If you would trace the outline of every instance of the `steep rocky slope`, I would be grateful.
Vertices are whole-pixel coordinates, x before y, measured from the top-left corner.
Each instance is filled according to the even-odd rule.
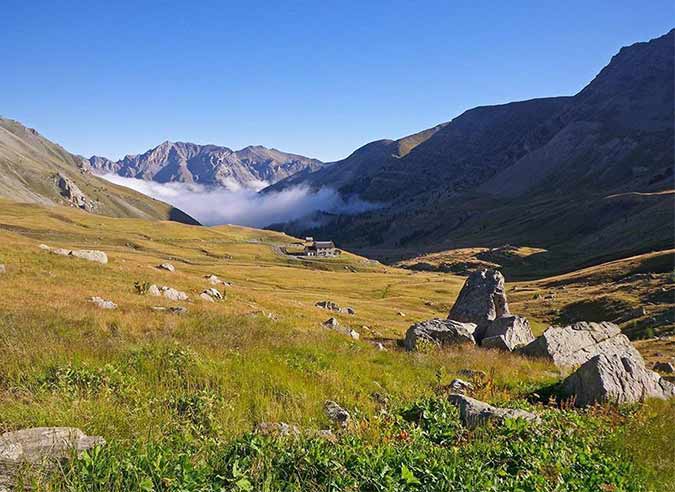
[[[81,158],[72,154],[43,137],[35,130],[25,127],[16,121],[0,118],[0,197],[17,202],[37,203],[44,205],[68,205],[94,213],[116,217],[128,217],[167,220],[196,224],[195,220],[181,211],[169,205],[126,188],[114,185],[91,174],[88,163]]]
[[[285,231],[330,237],[359,251],[386,259],[417,256],[420,252],[479,246],[488,247],[510,244],[543,248],[558,271],[651,250],[670,247],[673,234],[673,70],[675,30],[659,38],[623,48],[586,88],[574,96],[542,99],[475,108],[439,127],[405,155],[397,155],[381,141],[369,144],[332,167],[303,177],[280,182],[270,189],[277,190],[289,185],[306,184],[314,188],[332,187],[347,195],[354,194],[363,199],[384,203],[386,207],[357,216],[326,216],[312,219],[321,226],[308,230],[302,222],[281,226]]]
[[[258,189],[303,171],[314,171],[322,167],[322,163],[317,160],[260,146],[250,146],[237,151],[224,147],[213,145],[199,145],[191,143],[167,141],[142,154],[127,156],[116,162],[94,155],[88,160],[93,170],[100,173],[114,173],[122,176],[161,182],[185,182],[223,186],[230,189],[245,188]]]

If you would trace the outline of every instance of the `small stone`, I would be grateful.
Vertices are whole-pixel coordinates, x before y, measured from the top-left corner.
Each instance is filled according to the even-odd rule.
[[[221,292],[214,288],[209,288],[202,293],[212,298],[212,300],[223,300],[223,295]]]
[[[458,371],[458,374],[465,377],[476,380],[480,380],[486,378],[487,374],[481,370],[476,370],[464,368]]]
[[[172,264],[168,263],[163,263],[159,265],[158,264],[157,268],[171,272],[175,272],[175,268]]]
[[[208,302],[212,303],[215,302],[213,298],[204,292],[200,294],[200,298],[205,301]]]
[[[404,312],[400,311],[396,314],[401,317],[405,317],[406,316]]]
[[[324,405],[324,409],[326,414],[328,418],[336,423],[341,427],[346,427],[351,417],[349,413],[335,402],[330,400],[327,400]]]
[[[360,334],[354,330],[352,329],[350,329],[349,334],[351,338],[355,340],[359,340],[360,336]]]
[[[90,298],[90,301],[98,307],[102,309],[104,309],[113,310],[117,308],[117,305],[111,301],[107,300],[104,300],[103,298],[96,296]]]
[[[339,323],[337,319],[333,317],[332,317],[322,323],[325,327],[333,329],[338,327]]]
[[[184,292],[176,290],[176,289],[165,286],[160,288],[163,296],[171,300],[178,301],[188,300],[188,295]]]

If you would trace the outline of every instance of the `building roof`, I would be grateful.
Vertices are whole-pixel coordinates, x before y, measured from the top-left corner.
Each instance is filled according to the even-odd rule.
[[[331,241],[315,241],[313,245],[316,248],[335,248],[335,244]]]

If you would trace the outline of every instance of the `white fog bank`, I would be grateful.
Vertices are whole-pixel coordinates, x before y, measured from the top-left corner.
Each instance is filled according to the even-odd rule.
[[[208,187],[203,185],[188,183],[160,183],[110,174],[106,174],[101,177],[115,184],[127,187],[154,198],[168,203],[187,213],[205,225],[234,224],[261,228],[271,224],[295,220],[317,211],[346,214],[353,214],[376,208],[376,206],[356,198],[345,200],[334,190],[327,188],[314,192],[305,187],[296,187],[278,192],[259,194],[255,191],[246,189],[230,190],[220,187]]]

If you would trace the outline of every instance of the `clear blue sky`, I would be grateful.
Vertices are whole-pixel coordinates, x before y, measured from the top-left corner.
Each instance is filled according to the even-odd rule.
[[[172,1],[83,1],[3,0],[0,15],[0,115],[17,119],[77,154],[117,157],[146,150],[167,139],[220,144],[235,148],[257,143],[328,160],[344,157],[360,145],[379,138],[397,138],[449,120],[470,107],[545,96],[573,94],[582,88],[621,46],[659,36],[674,26],[675,10],[672,0],[628,1],[505,2],[407,1],[291,1],[278,2]]]

